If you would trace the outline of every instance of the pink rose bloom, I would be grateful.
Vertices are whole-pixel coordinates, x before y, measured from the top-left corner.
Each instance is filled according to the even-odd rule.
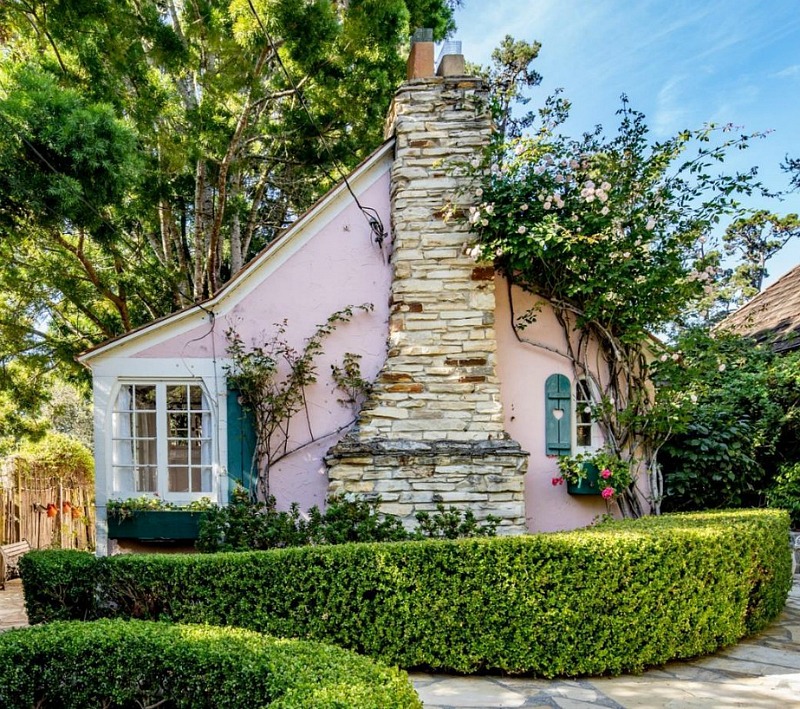
[[[600,474],[602,478],[606,479],[610,478],[613,474],[611,470],[607,468],[605,468]]]
[[[606,500],[610,498],[614,495],[615,491],[613,487],[607,487],[601,492],[601,496]]]

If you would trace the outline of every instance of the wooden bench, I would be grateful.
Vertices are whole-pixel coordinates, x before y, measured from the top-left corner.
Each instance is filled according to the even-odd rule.
[[[12,543],[0,546],[0,589],[5,589],[5,582],[13,576],[19,576],[18,565],[19,559],[32,549],[28,541],[23,539],[19,542]]]

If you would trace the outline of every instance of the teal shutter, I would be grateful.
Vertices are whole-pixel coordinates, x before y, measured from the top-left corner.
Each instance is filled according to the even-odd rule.
[[[227,415],[228,473],[232,484],[229,487],[229,495],[236,485],[232,483],[237,482],[248,490],[252,490],[256,481],[253,468],[256,439],[252,413],[244,410],[239,402],[239,392],[229,389],[227,397]]]
[[[545,384],[546,446],[547,455],[567,456],[571,454],[571,420],[572,414],[570,381],[565,375],[555,374],[548,377]]]

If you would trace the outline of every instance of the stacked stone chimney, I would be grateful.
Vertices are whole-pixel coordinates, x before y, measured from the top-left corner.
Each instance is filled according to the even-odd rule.
[[[481,154],[492,133],[484,81],[463,75],[463,57],[451,54],[440,61],[440,75],[433,74],[433,43],[416,42],[409,60],[409,81],[398,90],[387,125],[387,134],[396,136],[395,155],[391,178],[394,271],[387,359],[356,428],[328,453],[330,491],[380,495],[384,512],[398,515],[412,526],[416,512],[434,510],[438,502],[471,510],[479,520],[491,515],[501,518],[500,532],[524,531],[523,475],[528,455],[504,433],[502,404],[495,366],[494,275],[492,265],[478,264],[467,254],[470,237],[463,215],[477,197],[460,168]]]

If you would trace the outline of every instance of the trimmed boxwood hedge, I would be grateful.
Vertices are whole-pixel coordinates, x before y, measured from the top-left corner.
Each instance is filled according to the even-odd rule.
[[[639,671],[646,667],[713,651],[763,627],[781,611],[791,583],[791,562],[787,539],[788,516],[779,510],[739,510],[662,516],[611,523],[576,532],[500,538],[310,547],[261,552],[202,555],[129,555],[98,559],[76,552],[30,552],[21,562],[28,613],[32,623],[57,619],[114,616],[247,627],[281,637],[298,637],[326,641],[405,668],[422,667],[466,673],[487,669],[549,677]]]
[[[304,641],[275,639],[243,629],[118,620],[88,622],[61,622],[0,634],[0,706],[7,708],[51,707],[61,709],[84,709],[88,707],[160,706],[164,709],[184,707],[188,709],[209,708],[250,709],[254,707],[296,708],[331,707],[370,709],[416,709],[422,706],[406,674],[336,647]]]

